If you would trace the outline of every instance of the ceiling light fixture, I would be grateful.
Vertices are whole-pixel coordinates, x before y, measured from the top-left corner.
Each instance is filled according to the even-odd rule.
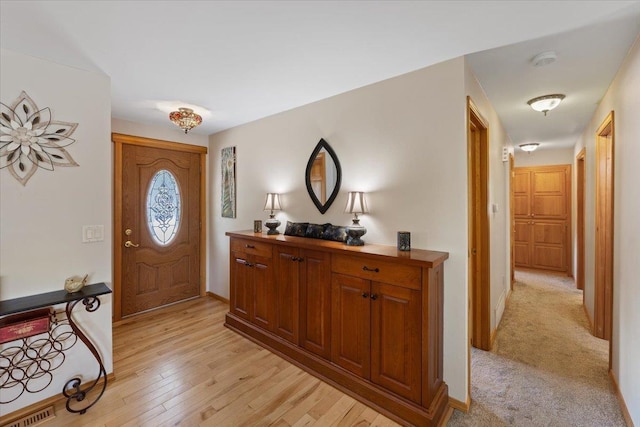
[[[548,52],[543,52],[537,55],[531,59],[531,63],[536,67],[540,67],[548,65],[556,61],[558,57],[554,51],[546,51]]]
[[[193,110],[189,108],[184,108],[180,107],[178,111],[174,111],[169,114],[169,117],[172,122],[184,130],[185,134],[187,134],[189,130],[201,124],[202,122],[202,117],[199,115],[193,112]]]
[[[531,106],[535,111],[543,112],[546,117],[547,112],[557,107],[560,103],[566,96],[562,94],[553,94],[551,95],[546,95],[534,98],[528,101],[527,104]]]
[[[531,152],[536,150],[540,144],[538,143],[524,143],[526,144],[521,144],[519,145],[520,149],[526,152]]]

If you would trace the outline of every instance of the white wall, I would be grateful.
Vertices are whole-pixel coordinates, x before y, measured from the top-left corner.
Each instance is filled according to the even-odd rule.
[[[561,149],[539,149],[535,151],[527,153],[517,148],[515,151],[515,167],[545,166],[546,165],[558,165],[573,164],[575,160],[574,152],[573,148]]]
[[[90,283],[104,282],[111,287],[112,273],[112,220],[111,185],[112,179],[110,131],[110,81],[107,76],[71,68],[2,49],[0,55],[0,96],[3,103],[10,106],[24,89],[39,108],[50,107],[53,120],[80,123],[72,136],[77,141],[66,148],[80,167],[56,167],[54,172],[39,169],[24,187],[5,170],[0,171],[0,299],[4,300],[63,289],[64,279],[70,276],[88,274]],[[87,380],[97,376],[96,362],[79,342],[67,355],[66,361],[55,373],[53,383],[43,391],[35,394],[26,393],[16,401],[2,408],[3,415],[61,392],[64,382],[78,374]],[[81,323],[93,338],[103,358],[107,372],[112,372],[111,297],[101,297],[102,307],[95,313],[82,313]],[[97,243],[82,243],[82,225],[104,225],[105,240]]]
[[[509,223],[510,214],[509,197],[509,162],[502,162],[502,150],[506,145],[512,151],[512,144],[497,114],[473,73],[470,65],[465,63],[465,84],[466,94],[471,98],[488,126],[489,143],[489,184],[487,213],[490,219],[490,293],[491,315],[491,331],[497,328],[504,311],[504,305],[510,291],[510,246]]]
[[[213,175],[211,279],[210,290],[225,297],[229,296],[229,243],[224,231],[250,229],[254,219],[266,219],[267,214],[262,210],[266,192],[282,192],[283,210],[276,216],[284,223],[288,220],[349,225],[351,215],[343,213],[347,191],[360,190],[367,192],[370,214],[362,216],[361,222],[369,231],[364,237],[365,242],[395,245],[398,229],[412,232],[412,246],[450,252],[450,257],[445,264],[444,375],[452,397],[464,401],[467,393],[467,227],[466,102],[464,90],[464,60],[460,58],[355,90],[210,136]],[[324,216],[317,211],[306,191],[304,173],[308,159],[320,138],[324,138],[334,149],[342,166],[343,178],[339,196]],[[237,146],[237,219],[220,218],[220,149],[229,146]]]
[[[640,320],[640,243],[640,195],[638,188],[640,180],[640,78],[640,37],[635,43],[574,149],[575,155],[586,146],[586,181],[585,304],[592,318],[594,309],[595,201],[595,131],[610,112],[614,110],[614,187],[614,248],[612,368],[634,424],[640,425]]]

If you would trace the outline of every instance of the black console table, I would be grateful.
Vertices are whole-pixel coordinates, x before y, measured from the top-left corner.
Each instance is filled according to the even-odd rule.
[[[79,338],[94,356],[99,366],[98,377],[88,385],[81,387],[81,379],[77,377],[72,378],[64,385],[62,393],[67,400],[66,407],[69,412],[83,414],[101,398],[107,386],[107,374],[100,355],[95,346],[77,325],[72,316],[73,309],[81,302],[87,312],[95,312],[100,306],[99,296],[112,293],[111,289],[102,282],[86,286],[79,291],[70,294],[63,290],[50,292],[31,296],[0,301],[0,326],[9,327],[19,324],[22,314],[36,313],[43,317],[30,321],[37,322],[44,320],[49,326],[46,331],[9,341],[0,351],[0,390],[5,390],[7,397],[0,397],[0,404],[10,403],[19,398],[24,392],[35,393],[42,391],[51,384],[53,377],[51,372],[61,366],[65,359],[65,352],[73,346]],[[58,319],[51,306],[66,303],[65,311],[66,319]],[[24,323],[26,330],[37,325]],[[95,389],[96,393],[89,394]]]

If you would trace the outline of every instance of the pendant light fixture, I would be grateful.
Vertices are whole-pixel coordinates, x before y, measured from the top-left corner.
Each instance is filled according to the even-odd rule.
[[[546,117],[547,112],[557,107],[560,103],[566,96],[562,94],[553,94],[551,95],[546,95],[534,98],[528,101],[527,104],[531,106],[535,111],[543,112]]]
[[[174,111],[169,114],[169,117],[172,122],[184,130],[185,134],[189,132],[188,131],[202,123],[202,117],[199,115],[193,112],[193,110],[189,108],[179,108],[179,111]]]

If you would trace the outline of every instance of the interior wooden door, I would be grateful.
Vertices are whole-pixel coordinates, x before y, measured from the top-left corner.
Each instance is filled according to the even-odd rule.
[[[513,188],[514,184],[515,170],[515,163],[514,156],[511,152],[509,155],[509,183],[510,193],[509,197],[510,217],[510,227],[511,225],[510,234],[510,288],[512,291],[515,281],[515,237],[516,233],[515,224],[515,218],[514,205],[515,205]]]
[[[577,234],[576,239],[576,248],[577,252],[576,257],[576,285],[578,289],[584,290],[585,264],[585,197],[586,169],[585,156],[586,150],[583,148],[576,158],[576,198],[577,202],[576,211],[576,230]],[[583,303],[584,301],[584,292],[583,294]]]
[[[125,241],[122,253],[122,315],[127,316],[200,295],[200,158],[199,154],[125,144],[122,153],[122,224]]]
[[[601,125],[596,134],[596,224],[595,247],[595,288],[594,335],[607,340],[611,340],[612,328],[613,293],[613,249],[614,169],[614,130],[613,113],[612,111]]]
[[[488,141],[488,126],[469,97],[468,100],[468,165],[469,235],[468,272],[469,276],[470,316],[471,343],[474,347],[489,351],[491,347],[490,267],[490,226],[488,210],[489,204],[488,180],[489,176]]]

